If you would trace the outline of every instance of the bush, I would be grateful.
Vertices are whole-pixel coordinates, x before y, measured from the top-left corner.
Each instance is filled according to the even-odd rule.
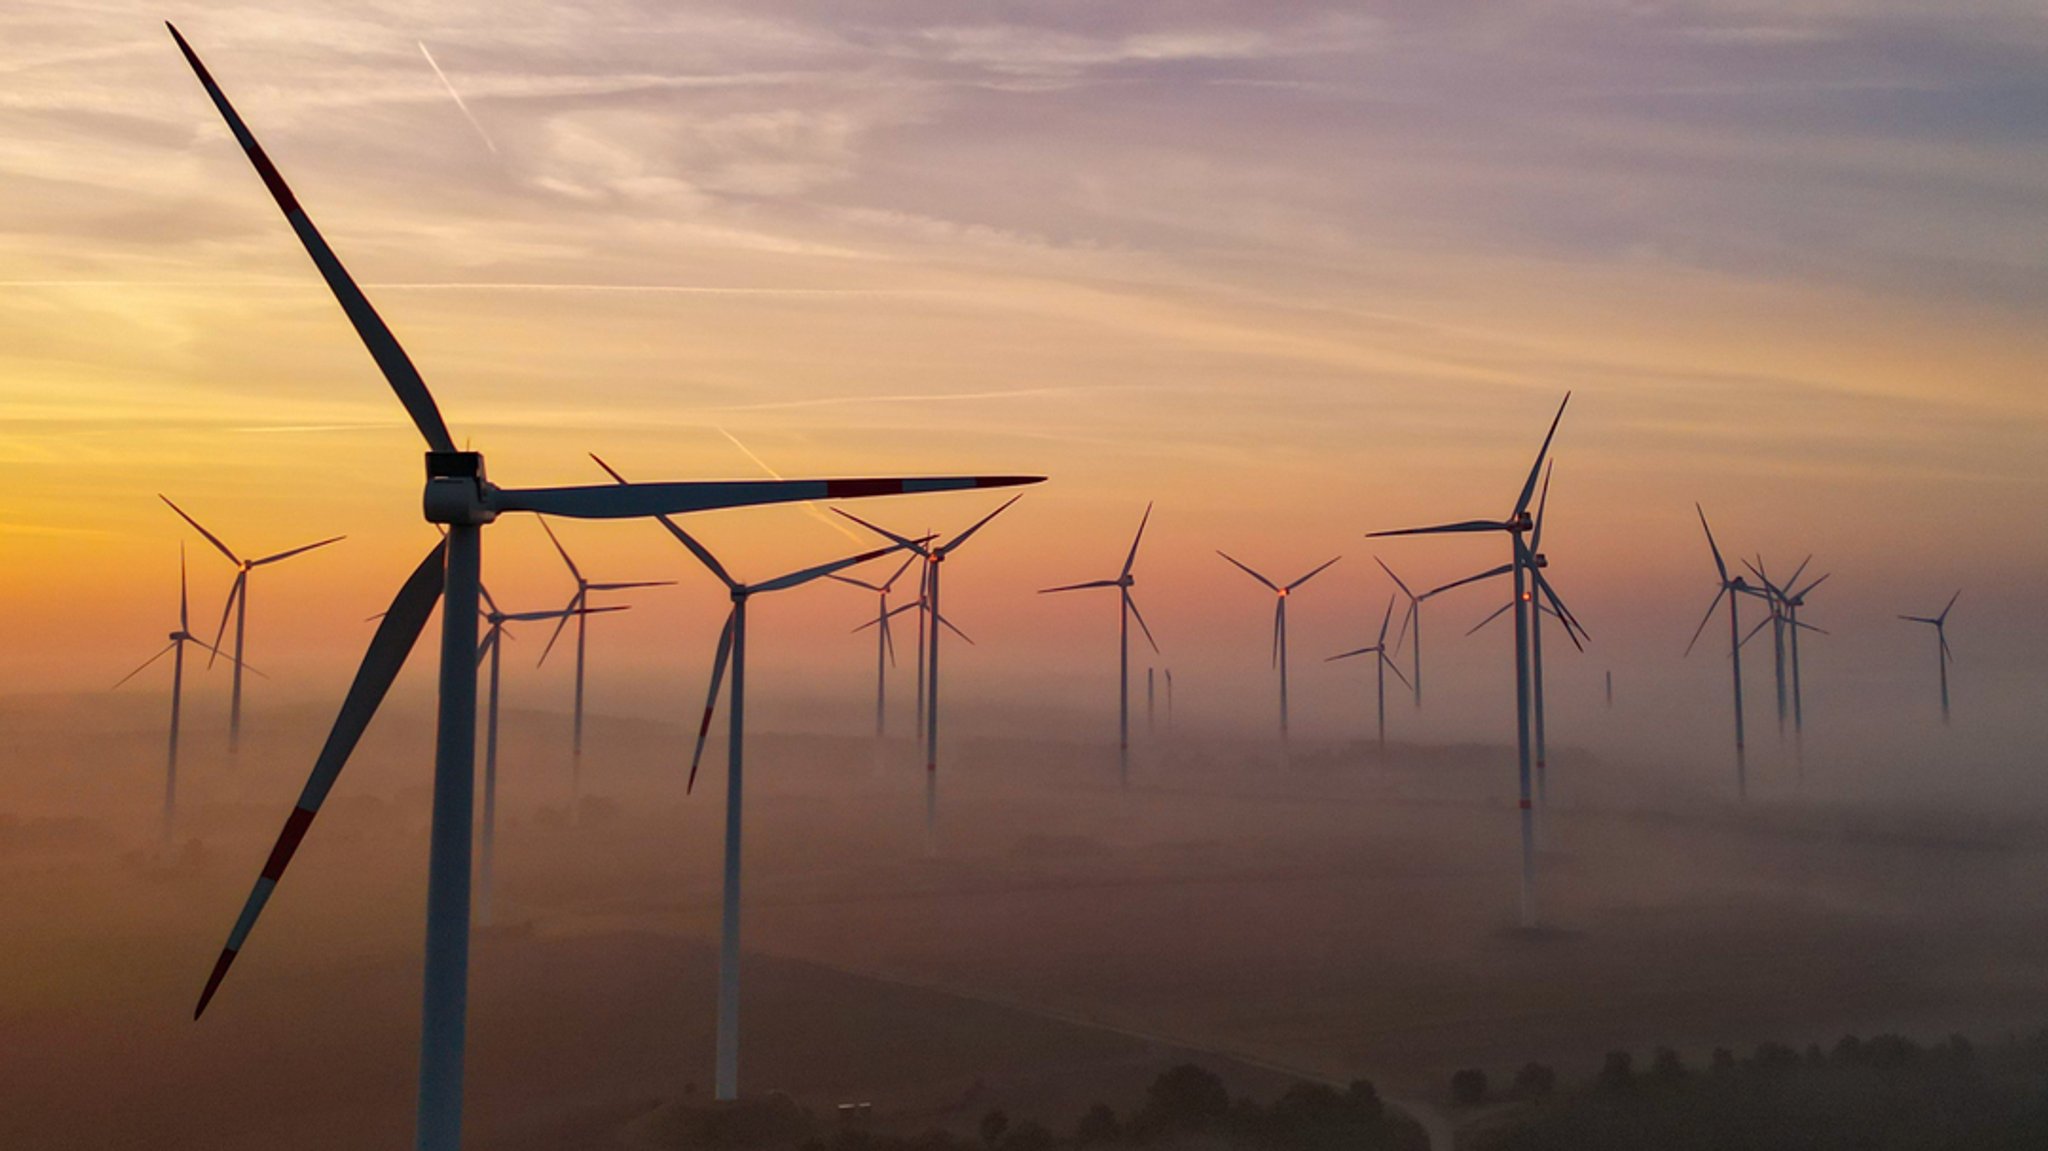
[[[1163,1073],[1147,1088],[1147,1100],[1135,1121],[1135,1126],[1143,1133],[1183,1130],[1198,1130],[1212,1126],[1230,1114],[1231,1103],[1228,1093],[1220,1078],[1210,1071],[1192,1064],[1181,1064]]]
[[[1554,1070],[1550,1066],[1530,1061],[1517,1072],[1514,1082],[1515,1089],[1522,1094],[1533,1097],[1543,1097],[1548,1095],[1555,1089],[1556,1077]]]
[[[1734,1071],[1737,1065],[1734,1054],[1730,1049],[1723,1047],[1718,1047],[1713,1050],[1711,1067],[1716,1075],[1724,1075]]]
[[[1605,1057],[1598,1081],[1603,1090],[1625,1091],[1633,1087],[1635,1078],[1630,1052],[1617,1050],[1609,1052]]]
[[[1453,1073],[1450,1083],[1450,1092],[1453,1103],[1460,1106],[1475,1106],[1485,1102],[1488,1095],[1488,1085],[1485,1071],[1477,1068],[1466,1068]]]
[[[1752,1064],[1760,1070],[1773,1071],[1781,1071],[1799,1067],[1801,1060],[1799,1054],[1788,1046],[1774,1042],[1765,1042],[1758,1046],[1752,1058]]]
[[[1123,1135],[1122,1126],[1115,1112],[1106,1103],[1097,1102],[1081,1118],[1076,1125],[1074,1141],[1081,1146],[1121,1141]]]
[[[1357,1118],[1376,1121],[1384,1116],[1384,1105],[1374,1084],[1367,1079],[1358,1079],[1351,1082],[1345,1094],[1345,1104]]]
[[[1675,1083],[1683,1080],[1687,1074],[1687,1069],[1676,1051],[1668,1047],[1657,1047],[1654,1053],[1649,1075],[1655,1080],[1666,1083]]]
[[[1006,1113],[999,1109],[988,1111],[981,1120],[978,1127],[979,1138],[985,1147],[994,1148],[1009,1128],[1009,1121]]]

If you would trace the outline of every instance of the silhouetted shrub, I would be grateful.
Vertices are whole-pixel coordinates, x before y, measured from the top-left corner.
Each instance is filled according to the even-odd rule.
[[[1869,1066],[1884,1069],[1893,1069],[1908,1066],[1918,1061],[1923,1053],[1918,1044],[1900,1035],[1887,1033],[1872,1037],[1864,1046],[1864,1059]]]
[[[1600,1087],[1612,1091],[1624,1091],[1633,1087],[1635,1078],[1630,1052],[1616,1050],[1606,1054],[1598,1080]]]
[[[1548,1096],[1555,1089],[1556,1079],[1555,1071],[1549,1066],[1534,1062],[1528,1062],[1517,1073],[1514,1080],[1514,1087],[1520,1093],[1534,1097]]]
[[[1836,1043],[1831,1056],[1833,1062],[1843,1066],[1858,1066],[1864,1063],[1864,1047],[1861,1039],[1853,1035],[1845,1035]]]
[[[1764,1042],[1757,1047],[1752,1057],[1751,1064],[1757,1069],[1770,1072],[1777,1072],[1798,1067],[1802,1061],[1799,1054],[1791,1048],[1783,1044],[1774,1042]]]
[[[1451,1098],[1454,1103],[1461,1106],[1475,1106],[1485,1102],[1488,1094],[1488,1085],[1485,1071],[1477,1068],[1468,1068],[1457,1071],[1452,1075],[1450,1083]]]
[[[1826,1065],[1826,1055],[1822,1048],[1816,1043],[1809,1043],[1805,1053],[1805,1062],[1810,1067],[1821,1067]]]
[[[1352,1080],[1345,1094],[1345,1104],[1352,1114],[1363,1120],[1376,1121],[1384,1116],[1384,1105],[1375,1085],[1368,1079]]]
[[[1001,1151],[1049,1151],[1058,1145],[1058,1138],[1053,1132],[1038,1122],[1027,1119],[1010,1127],[997,1145]]]
[[[1681,1058],[1676,1051],[1668,1047],[1657,1047],[1654,1053],[1649,1075],[1659,1082],[1673,1083],[1683,1080],[1687,1074],[1687,1070]]]
[[[978,1134],[983,1146],[994,1148],[1009,1128],[1009,1120],[1007,1114],[998,1108],[985,1113],[978,1126]]]
[[[1718,1075],[1724,1075],[1734,1071],[1737,1065],[1734,1054],[1730,1049],[1723,1047],[1718,1047],[1713,1050],[1711,1066],[1714,1073]]]
[[[1147,1100],[1133,1123],[1140,1135],[1181,1130],[1198,1130],[1212,1126],[1230,1113],[1231,1101],[1222,1080],[1212,1072],[1193,1064],[1181,1064],[1163,1073],[1147,1088]]]
[[[1113,1109],[1104,1103],[1097,1102],[1077,1122],[1074,1138],[1076,1143],[1083,1146],[1120,1141],[1123,1136],[1122,1125]]]

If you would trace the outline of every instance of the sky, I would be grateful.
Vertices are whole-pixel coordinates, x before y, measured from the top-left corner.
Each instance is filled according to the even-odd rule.
[[[1265,715],[1270,597],[1212,553],[1219,547],[1282,580],[1343,554],[1294,604],[1298,691],[1312,727],[1352,724],[1362,679],[1319,658],[1368,641],[1391,589],[1372,556],[1429,585],[1499,562],[1497,541],[1366,541],[1367,530],[1504,513],[1563,394],[1548,553],[1596,648],[1559,673],[1582,694],[1604,669],[1707,709],[1724,664],[1678,656],[1714,585],[1692,505],[1704,503],[1726,550],[1836,573],[1809,615],[1831,627],[1814,669],[1851,689],[1920,703],[1933,671],[1924,636],[1892,615],[1935,611],[1958,587],[1958,679],[2006,688],[2006,720],[2034,710],[2048,588],[2048,327],[2048,11],[2023,2],[1116,3],[127,4],[24,1],[0,9],[0,601],[0,692],[102,690],[174,623],[178,544],[187,544],[198,615],[217,614],[230,571],[155,498],[167,493],[237,547],[262,553],[345,532],[346,543],[257,575],[249,654],[277,698],[338,699],[376,612],[433,538],[418,516],[419,441],[161,27],[177,20],[425,374],[456,434],[508,485],[602,482],[592,450],[634,479],[1019,472],[1050,475],[949,568],[949,613],[975,637],[960,690],[987,700],[1102,708],[1114,666],[1114,599],[1036,597],[1037,587],[1113,575],[1147,501],[1157,501],[1137,591],[1170,666],[1215,715]],[[657,527],[566,524],[561,535],[596,578],[681,580],[599,627],[593,657],[614,707],[699,693],[724,596]],[[756,616],[755,664],[786,668],[792,694],[867,691],[862,597],[811,588]],[[780,574],[867,543],[814,507],[701,516],[693,525],[741,577]],[[510,517],[487,537],[487,579],[509,607],[555,606],[568,585],[539,528]],[[1494,605],[1478,591],[1436,626],[1445,690],[1493,700],[1506,652],[1456,635]],[[958,530],[996,502],[965,494],[856,508],[901,529]],[[517,688],[559,706],[559,666]]]

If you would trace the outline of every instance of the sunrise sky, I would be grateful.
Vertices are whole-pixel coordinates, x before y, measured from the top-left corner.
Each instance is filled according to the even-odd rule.
[[[26,1],[0,9],[0,691],[99,690],[151,651],[174,621],[178,542],[189,541],[197,615],[215,617],[229,569],[155,500],[166,492],[238,547],[262,553],[345,532],[347,543],[257,575],[249,655],[285,695],[337,699],[376,612],[433,537],[418,515],[421,443],[161,27],[178,22],[422,369],[451,425],[508,485],[599,482],[593,450],[634,479],[973,472],[1050,474],[950,569],[950,613],[979,640],[959,689],[1106,703],[1115,599],[1053,601],[1033,588],[1113,574],[1146,501],[1158,500],[1138,594],[1189,690],[1265,696],[1270,599],[1211,553],[1218,546],[1282,579],[1344,553],[1294,609],[1299,672],[1333,724],[1362,681],[1308,664],[1369,639],[1390,588],[1371,556],[1428,585],[1498,562],[1498,542],[1365,541],[1366,530],[1506,512],[1552,410],[1568,388],[1547,551],[1598,653],[1574,667],[1719,684],[1721,664],[1677,658],[1713,587],[1691,504],[1704,501],[1727,550],[1837,573],[1809,615],[1828,624],[1836,682],[1930,679],[1923,635],[1893,620],[1967,588],[1952,638],[1972,675],[2038,683],[2048,578],[2048,226],[2048,13],[2024,2],[1100,3],[140,4]],[[659,672],[696,693],[724,597],[656,527],[569,523],[561,532],[596,578],[679,578],[604,636],[604,676]],[[872,648],[844,633],[869,607],[850,589],[806,589],[775,608],[755,655],[861,697]],[[770,575],[864,545],[810,510],[704,516],[695,525],[737,574]],[[486,580],[511,607],[555,606],[568,585],[537,526],[513,516],[487,534]],[[1445,677],[1495,675],[1506,651],[1453,637],[1494,605],[1490,591],[1458,604],[1437,627]],[[960,528],[996,501],[966,494],[857,508],[900,528]]]

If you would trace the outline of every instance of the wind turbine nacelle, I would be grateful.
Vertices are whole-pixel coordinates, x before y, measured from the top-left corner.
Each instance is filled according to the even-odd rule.
[[[1540,553],[1536,553],[1532,558],[1530,566],[1536,569],[1542,569],[1547,568],[1548,564],[1547,555]]]
[[[1534,523],[1532,514],[1525,510],[1516,514],[1514,518],[1509,521],[1507,526],[1510,531],[1517,533],[1526,533],[1533,530]]]
[[[480,452],[427,452],[426,459],[428,477],[423,499],[424,518],[432,523],[475,526],[492,522],[497,514],[492,498],[496,490],[484,477],[484,461]]]

